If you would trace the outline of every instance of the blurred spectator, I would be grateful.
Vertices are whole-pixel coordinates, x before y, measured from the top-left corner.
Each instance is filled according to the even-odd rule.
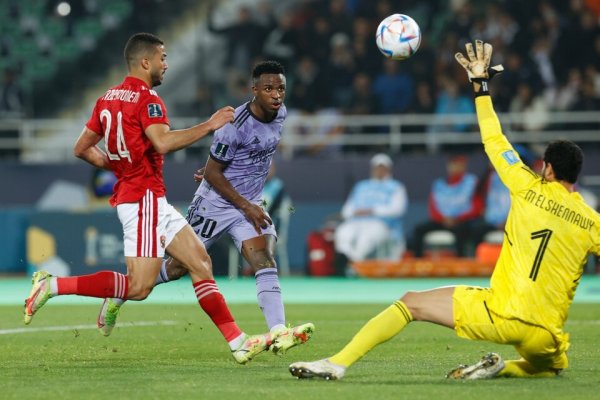
[[[250,62],[256,55],[261,54],[263,44],[268,28],[255,21],[252,16],[251,9],[246,6],[239,6],[237,21],[231,25],[219,27],[215,25],[213,18],[214,4],[212,1],[208,14],[208,29],[211,33],[223,35],[227,43],[227,55],[225,61],[227,67],[246,72],[250,67]]]
[[[572,68],[569,73],[565,83],[560,86],[555,95],[552,104],[552,108],[556,110],[563,111],[571,109],[577,101],[578,101],[582,84],[582,80],[581,71],[576,68]]]
[[[415,95],[415,99],[411,103],[407,113],[424,114],[430,114],[434,113],[435,107],[435,101],[430,83],[427,81],[422,81],[417,84]],[[403,128],[403,132],[410,133],[425,133],[428,128],[427,122],[407,126]],[[403,145],[403,148],[413,150],[415,149],[424,150],[424,145]]]
[[[294,109],[309,112],[313,112],[316,108],[320,108],[326,105],[329,100],[328,97],[319,91],[321,75],[320,67],[311,56],[305,55],[300,58],[292,71],[294,78],[290,84],[288,90],[290,93],[287,102]]]
[[[4,78],[0,87],[0,120],[7,118],[19,118],[23,117],[25,113],[24,106],[24,94],[22,89],[16,80],[16,71],[7,68],[4,72]],[[4,129],[0,129],[0,138],[5,139],[11,139],[15,141],[19,138],[19,132],[16,127],[12,128],[4,127]],[[5,158],[15,158],[19,157],[20,153],[19,147],[15,145],[14,147],[0,148],[0,157]]]
[[[344,113],[351,115],[371,115],[377,112],[378,103],[376,98],[372,91],[372,85],[370,76],[362,71],[354,75],[352,86],[352,90],[350,98],[350,102],[346,108]],[[369,126],[349,126],[346,134],[366,134],[376,132],[381,128]],[[361,145],[348,145],[343,149],[348,152],[353,152],[380,151],[380,149],[376,150],[373,146]]]
[[[362,71],[373,77],[381,68],[383,58],[377,47],[373,45],[373,34],[376,28],[372,22],[368,19],[363,17],[354,18],[352,36],[352,50],[354,57],[356,68],[358,71]]]
[[[420,81],[417,85],[415,94],[415,98],[409,107],[408,112],[413,113],[425,113],[430,114],[435,111],[435,101],[430,83],[427,81]],[[423,127],[414,130],[416,131],[423,132],[425,127]]]
[[[193,100],[184,99],[176,103],[176,107],[174,107],[181,116],[192,116],[199,117],[210,116],[217,107],[215,105],[215,99],[208,84],[204,83],[199,83],[195,89]]]
[[[343,134],[343,129],[341,122],[343,116],[341,112],[334,108],[319,109],[314,115],[319,119],[319,124],[312,131],[310,137],[315,141],[310,144],[306,150],[306,154],[311,156],[328,157],[340,157],[342,150],[342,146],[336,140],[339,135]]]
[[[359,181],[353,188],[342,209],[342,216],[344,220],[337,228],[335,232],[335,245],[336,251],[344,255],[352,262],[363,260],[374,253],[378,247],[390,241],[394,243],[394,251],[389,254],[390,259],[400,259],[405,249],[405,241],[402,223],[402,218],[407,208],[408,200],[404,184],[392,178],[392,159],[385,154],[381,153],[374,156],[370,161],[371,173],[370,179]]]
[[[290,11],[286,11],[277,18],[277,24],[266,36],[264,40],[264,45],[262,51],[265,57],[269,59],[274,59],[280,62],[286,70],[290,69],[296,53],[296,49],[298,41],[296,37],[296,32],[293,23],[294,14]]]
[[[377,99],[373,93],[372,88],[372,84],[370,76],[366,73],[362,72],[357,72],[354,76],[352,84],[352,91],[349,104],[346,108],[346,113],[354,115],[367,115],[377,113]]]
[[[17,78],[16,71],[9,69],[5,69],[2,85],[0,87],[0,117],[19,117],[23,115],[24,111],[24,93],[16,78]]]
[[[502,182],[499,176],[493,167],[490,164],[485,173],[479,180],[478,186],[476,190],[477,196],[480,196],[484,205],[483,210],[482,218],[476,222],[471,231],[471,238],[474,248],[483,241],[487,233],[497,230],[503,231],[511,204],[510,197],[510,192]]]
[[[329,64],[326,70],[328,86],[327,90],[329,91],[330,95],[331,106],[335,108],[342,109],[347,106],[351,102],[352,88],[351,87],[355,70],[354,62],[349,37],[343,33],[337,33],[332,36],[330,43],[330,47],[331,51],[329,60]]]
[[[478,178],[473,174],[468,172],[468,164],[466,156],[458,155],[449,158],[446,169],[446,176],[435,179],[432,185],[429,197],[429,221],[416,226],[413,236],[413,251],[417,257],[423,257],[423,238],[429,232],[437,230],[446,230],[454,233],[456,254],[460,256],[467,256],[469,252],[469,242],[470,232],[474,222],[481,212],[482,208],[481,199],[476,194]]]
[[[459,122],[451,124],[437,123],[442,122],[446,119],[448,115],[463,114],[474,114],[475,111],[472,99],[460,91],[456,81],[449,79],[442,79],[443,90],[437,95],[435,110],[434,109],[436,123],[432,124],[429,129],[430,132],[447,132],[458,133],[467,131],[470,125],[463,122]]]
[[[600,110],[600,99],[597,95],[596,87],[595,86],[595,82],[590,80],[584,79],[582,84],[579,98],[573,105],[571,109],[573,111],[596,111]]]
[[[249,82],[246,74],[236,69],[232,69],[228,71],[226,81],[227,89],[226,93],[227,97],[227,104],[236,104],[246,102],[250,93],[250,88],[251,86]]]
[[[554,88],[556,84],[556,79],[553,66],[550,59],[551,47],[549,36],[545,35],[536,39],[531,50],[531,56],[537,66],[538,72],[542,79],[545,88]]]
[[[312,114],[302,110],[289,110],[286,123],[286,131],[288,136],[292,142],[296,143],[298,154],[312,157],[329,158],[337,158],[341,156],[342,152],[342,147],[337,139],[343,132],[341,121],[343,117],[341,111],[333,108],[319,109],[316,113]],[[315,116],[318,122],[316,125],[307,125],[304,121],[305,115],[311,115]]]
[[[327,45],[330,41],[332,34],[330,22],[324,15],[317,14],[303,29],[299,39],[300,40],[299,49],[299,54],[310,54],[318,66],[326,66],[328,61],[330,50],[329,46]]]
[[[519,121],[513,124],[513,129],[529,132],[539,132],[547,125],[549,116],[549,108],[542,96],[536,96],[533,91],[530,85],[526,83],[520,83],[517,88],[517,96],[512,99],[509,109],[510,113],[521,113],[521,117],[516,120]]]
[[[405,112],[409,106],[413,98],[414,88],[414,82],[411,76],[401,70],[401,63],[392,59],[384,59],[384,71],[376,76],[373,85],[373,91],[379,101],[380,105],[379,109],[381,114],[393,114]]]
[[[515,52],[510,52],[507,56],[506,61],[504,64],[505,70],[502,74],[501,80],[498,80],[497,91],[498,95],[495,97],[499,100],[495,102],[499,110],[508,111],[511,102],[517,91],[517,87],[522,83],[526,83],[532,87],[535,92],[542,91],[542,81],[533,63],[529,57],[525,57]]]
[[[330,21],[331,29],[332,33],[342,33],[349,34],[352,29],[352,20],[351,16],[347,13],[346,8],[346,0],[327,0],[328,5],[325,14]]]

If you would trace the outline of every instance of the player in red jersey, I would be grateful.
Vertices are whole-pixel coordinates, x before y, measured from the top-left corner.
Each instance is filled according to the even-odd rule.
[[[124,275],[111,271],[102,271],[89,275],[69,277],[54,277],[44,271],[34,272],[32,290],[25,304],[25,324],[29,324],[33,316],[51,297],[72,294],[100,298],[113,297],[132,300],[143,300],[148,296],[154,286],[165,252],[179,261],[188,269],[200,306],[210,317],[229,344],[236,362],[245,363],[270,345],[270,335],[248,336],[237,326],[213,278],[211,261],[205,248],[183,216],[166,201],[162,169],[165,153],[186,147],[233,120],[234,109],[228,106],[217,111],[207,121],[187,129],[171,131],[166,109],[162,100],[152,88],[161,84],[167,67],[164,42],[153,34],[139,33],[132,36],[126,44],[124,54],[129,73],[121,84],[110,89],[98,99],[92,114],[75,145],[74,155],[97,167],[114,171],[117,179],[110,202],[117,210],[124,232],[124,253],[128,274]],[[104,138],[104,150],[96,146]]]

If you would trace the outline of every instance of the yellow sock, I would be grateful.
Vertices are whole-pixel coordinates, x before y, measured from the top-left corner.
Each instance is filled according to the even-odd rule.
[[[328,359],[336,364],[348,367],[362,357],[369,351],[378,345],[387,341],[396,335],[409,323],[413,320],[411,313],[403,302],[398,300],[386,309],[366,323],[347,345],[338,353]]]
[[[513,360],[505,361],[505,366],[500,372],[497,376],[506,377],[552,377],[557,375],[557,372],[553,370],[540,370],[536,368],[523,358],[519,360]]]

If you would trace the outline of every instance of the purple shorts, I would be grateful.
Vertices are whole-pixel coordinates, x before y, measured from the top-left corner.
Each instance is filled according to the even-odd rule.
[[[217,207],[200,196],[195,196],[188,209],[186,218],[189,223],[205,246],[208,250],[224,233],[228,233],[234,242],[238,250],[240,250],[243,242],[258,236],[254,226],[249,222],[241,211],[234,207]],[[268,225],[267,228],[262,229],[262,234],[269,234],[278,237],[274,225]]]

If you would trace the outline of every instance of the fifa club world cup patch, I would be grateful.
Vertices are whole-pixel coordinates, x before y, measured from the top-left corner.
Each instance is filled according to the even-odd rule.
[[[224,144],[222,143],[218,143],[215,150],[215,154],[214,155],[218,157],[224,157],[228,151],[229,145]]]
[[[519,159],[514,152],[515,151],[509,150],[508,150],[504,152],[503,151],[502,156],[509,165],[513,165],[517,163],[519,160]]]
[[[163,112],[160,104],[156,103],[151,103],[147,105],[148,111],[148,116],[151,118],[156,118],[163,117]]]

